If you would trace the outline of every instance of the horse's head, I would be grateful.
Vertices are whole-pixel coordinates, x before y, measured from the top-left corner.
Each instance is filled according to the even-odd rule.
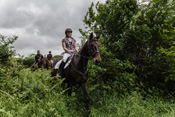
[[[91,33],[88,40],[89,51],[89,55],[92,56],[95,63],[95,64],[99,64],[101,62],[101,58],[99,50],[98,38],[99,40],[100,36],[95,37],[94,38],[93,33]]]
[[[39,58],[38,61],[38,67],[41,68],[43,64],[44,60],[41,58]]]

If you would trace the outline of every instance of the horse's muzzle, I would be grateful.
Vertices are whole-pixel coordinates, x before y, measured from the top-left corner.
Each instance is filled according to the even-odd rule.
[[[96,65],[100,63],[101,61],[96,59],[95,61],[94,61]]]
[[[94,62],[96,65],[100,63],[101,62],[101,58],[99,52],[94,58]]]

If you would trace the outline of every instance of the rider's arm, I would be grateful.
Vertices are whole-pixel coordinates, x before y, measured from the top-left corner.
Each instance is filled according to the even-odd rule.
[[[63,49],[67,52],[74,52],[74,50],[70,50],[66,48],[66,46],[65,42],[62,42]]]
[[[39,56],[35,55],[35,60],[36,64],[38,61],[38,57]]]

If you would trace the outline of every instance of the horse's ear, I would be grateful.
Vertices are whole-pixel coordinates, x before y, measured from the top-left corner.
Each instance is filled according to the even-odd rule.
[[[92,32],[89,37],[89,39],[90,41],[93,37],[93,32]]]
[[[96,37],[98,39],[102,36],[100,35]]]

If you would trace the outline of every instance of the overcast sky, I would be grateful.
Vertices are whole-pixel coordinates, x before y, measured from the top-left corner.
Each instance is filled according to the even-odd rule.
[[[105,3],[106,0],[0,0],[0,34],[7,36],[11,36],[15,35],[18,36],[18,40],[14,42],[15,49],[19,54],[27,56],[31,54],[35,54],[37,50],[40,50],[43,55],[47,55],[49,51],[52,51],[52,54],[55,55],[61,54],[63,51],[61,44],[61,40],[65,37],[65,33],[64,33],[66,28],[72,28],[73,32],[72,36],[76,39],[79,44],[80,42],[80,38],[81,34],[79,32],[79,28],[84,29],[85,25],[83,25],[83,20],[86,13],[92,2],[97,3],[98,1],[101,3]]]
[[[18,53],[22,55],[28,56],[29,54],[36,53],[37,50],[40,50],[43,55],[48,54],[49,51],[52,51],[53,55],[57,55],[62,53],[63,51],[61,44],[61,40],[65,37],[65,33],[64,33],[66,28],[72,28],[73,32],[73,37],[78,41],[76,42],[80,42],[80,38],[78,38],[82,35],[79,33],[79,28],[83,29],[85,27],[82,20],[83,20],[85,15],[88,10],[88,8],[91,4],[92,2],[96,3],[100,1],[100,3],[105,3],[105,0],[4,0],[0,0],[0,34],[1,34],[5,36],[11,36],[16,35],[18,36],[18,40],[14,43],[15,48],[17,52]]]

